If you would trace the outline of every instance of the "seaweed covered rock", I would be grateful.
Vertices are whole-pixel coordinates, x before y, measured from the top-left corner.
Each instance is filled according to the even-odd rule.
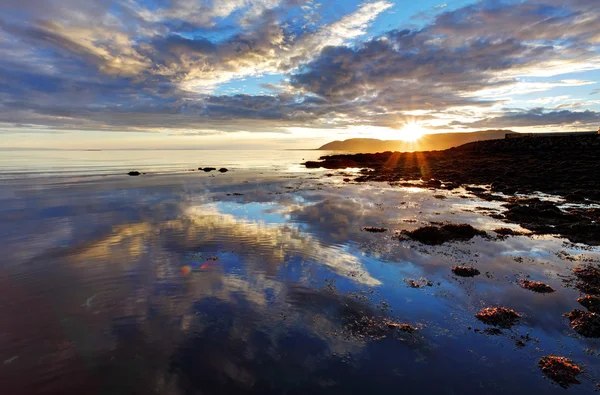
[[[402,280],[411,288],[422,288],[429,287],[433,286],[433,283],[429,280],[425,278],[421,278],[417,280],[410,278],[406,278]]]
[[[364,341],[373,340],[380,340],[394,334],[396,331],[410,333],[417,331],[417,328],[407,323],[398,323],[386,318],[378,317],[361,316],[350,320],[340,332],[348,339],[360,340]]]
[[[580,383],[577,377],[581,372],[581,368],[578,366],[570,359],[553,355],[543,357],[538,361],[538,365],[544,374],[562,387],[567,388],[571,385]]]
[[[600,271],[597,267],[589,265],[579,266],[573,269],[573,273],[575,277],[579,280],[575,285],[575,287],[584,293],[594,295],[600,295]]]
[[[509,328],[513,326],[519,319],[521,317],[518,313],[511,309],[503,307],[489,307],[481,310],[475,317],[484,323],[488,325],[497,326],[503,328]]]
[[[522,288],[530,290],[539,293],[551,293],[555,292],[554,288],[544,283],[538,281],[534,281],[526,279],[522,279],[518,282]]]
[[[432,225],[419,228],[412,231],[402,231],[402,234],[413,240],[429,245],[440,245],[447,242],[456,241],[467,241],[476,236],[480,236],[483,237],[487,235],[484,231],[479,230],[468,224],[445,224],[441,226],[434,226]]]
[[[578,333],[585,337],[596,338],[600,337],[600,317],[598,314],[591,312],[585,312],[577,309],[570,312],[568,316],[572,328]]]
[[[589,311],[595,313],[600,313],[600,297],[596,296],[586,295],[586,296],[578,298],[577,300],[579,304],[583,306]]]
[[[555,202],[545,201],[535,198],[514,198],[508,203],[504,205],[508,210],[504,213],[506,219],[519,224],[537,234],[558,234],[576,243],[583,243],[591,245],[600,245],[600,223],[597,222],[600,217],[600,209],[574,209],[567,211],[561,210]]]
[[[454,274],[461,277],[473,277],[480,274],[480,271],[472,267],[462,266],[456,266],[451,269]]]
[[[403,332],[412,333],[418,330],[417,329],[417,328],[409,324],[405,323],[400,323],[400,324],[391,322],[393,323],[388,323],[388,328],[393,329],[397,329]]]

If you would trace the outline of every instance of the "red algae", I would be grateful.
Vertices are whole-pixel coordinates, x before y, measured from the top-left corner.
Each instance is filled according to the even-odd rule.
[[[551,293],[555,292],[555,289],[548,285],[544,283],[538,281],[534,281],[525,279],[520,279],[519,283],[522,288],[530,290],[539,293]]]
[[[595,313],[591,312],[586,312],[579,310],[575,309],[569,313],[568,317],[570,321],[571,326],[576,332],[585,337],[594,338],[600,337],[600,316]]]
[[[490,325],[497,326],[503,328],[509,328],[513,326],[519,319],[521,317],[518,313],[511,309],[503,307],[489,307],[481,310],[475,317],[484,323]]]
[[[411,333],[417,331],[417,328],[409,324],[404,323],[400,324],[396,323],[389,323],[388,326],[391,329],[397,329],[404,332]]]
[[[351,320],[339,333],[349,340],[351,339],[364,341],[371,340],[380,340],[394,334],[395,330],[407,333],[413,333],[417,331],[417,328],[407,323],[398,323],[388,319],[377,317],[372,317],[362,316]]]
[[[600,270],[596,267],[589,265],[584,266],[579,266],[573,269],[573,273],[576,278],[580,280],[574,286],[583,293],[595,295],[600,295]]]
[[[593,296],[588,295],[584,296],[577,299],[578,303],[585,307],[588,311],[595,313],[600,313],[600,297],[596,296]]]
[[[538,365],[544,374],[562,387],[567,388],[571,385],[580,383],[576,376],[581,373],[581,368],[578,366],[570,359],[553,355],[543,357],[538,361]]]
[[[600,270],[597,268],[590,265],[585,266],[579,266],[573,269],[574,275],[580,279],[589,282],[596,282],[600,283]]]
[[[461,277],[473,277],[480,274],[480,271],[472,267],[462,266],[456,266],[451,269],[454,274]]]

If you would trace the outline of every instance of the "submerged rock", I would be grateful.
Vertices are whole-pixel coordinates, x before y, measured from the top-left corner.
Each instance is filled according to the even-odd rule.
[[[476,229],[468,224],[446,224],[441,226],[427,226],[416,229],[412,231],[402,231],[402,234],[407,236],[412,239],[428,245],[440,245],[446,242],[455,241],[467,241],[476,236],[486,236],[487,234],[483,231]]]
[[[585,337],[596,338],[600,337],[600,317],[596,313],[590,312],[586,312],[576,309],[569,313],[568,317],[570,321],[572,328],[578,333]]]
[[[127,175],[132,176],[138,176],[142,174],[138,171],[131,171],[127,173],[129,174]]]
[[[410,287],[413,288],[418,288],[431,287],[435,284],[429,280],[425,278],[421,278],[417,280],[410,278],[406,278],[402,280]]]
[[[521,279],[519,282],[520,286],[525,289],[531,290],[538,293],[552,293],[556,291],[550,286],[544,283],[538,281],[534,281],[526,279]]]
[[[518,321],[521,316],[518,313],[511,309],[503,307],[489,307],[481,310],[480,313],[476,314],[475,317],[484,323],[488,325],[497,326],[503,328],[509,328],[513,326]]]
[[[361,316],[350,320],[340,332],[345,335],[346,339],[350,339],[366,341],[371,340],[380,340],[394,334],[397,331],[408,333],[414,333],[418,328],[406,323],[398,323],[386,318],[380,317]]]
[[[382,233],[387,231],[388,230],[387,228],[370,226],[366,226],[362,228],[365,231],[375,233]]]
[[[596,296],[593,296],[588,295],[584,296],[577,299],[578,303],[585,307],[588,311],[595,313],[600,313],[600,297]]]
[[[576,376],[581,373],[581,368],[568,358],[551,355],[542,357],[538,362],[538,365],[544,374],[563,388],[567,388],[571,385],[580,383]]]
[[[456,266],[451,269],[454,274],[461,277],[473,277],[480,274],[480,271],[472,267],[462,266]]]

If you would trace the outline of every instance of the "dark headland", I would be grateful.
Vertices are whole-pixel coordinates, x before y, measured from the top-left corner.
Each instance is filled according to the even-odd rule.
[[[600,245],[600,209],[589,205],[600,203],[600,134],[579,134],[575,135],[530,136],[473,142],[441,151],[395,152],[390,151],[366,154],[345,154],[324,156],[318,161],[305,162],[307,168],[343,169],[350,168],[361,168],[360,173],[350,180],[356,182],[383,181],[395,185],[414,185],[415,180],[425,187],[450,190],[465,187],[480,198],[488,200],[503,200],[507,209],[502,216],[508,221],[518,223],[538,234],[559,234],[574,242],[583,242],[593,245]],[[558,208],[558,204],[532,196],[522,197],[537,192],[561,196],[564,202],[579,203],[571,209]]]
[[[414,151],[416,147],[421,151],[441,150],[462,145],[471,142],[499,139],[503,139],[507,133],[514,133],[509,130],[486,130],[466,133],[451,133],[427,134],[421,137],[418,142],[418,147],[414,142],[399,140],[383,140],[368,138],[355,138],[342,141],[334,141],[326,144],[318,148],[318,150],[325,150],[357,152],[409,151]]]

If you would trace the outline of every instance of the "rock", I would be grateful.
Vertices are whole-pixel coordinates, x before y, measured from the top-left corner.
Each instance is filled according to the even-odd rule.
[[[451,269],[454,274],[461,277],[473,277],[480,274],[480,271],[472,267],[462,266],[456,266]]]
[[[584,293],[594,295],[600,295],[600,270],[596,267],[589,265],[579,266],[573,269],[573,273],[579,281],[575,285],[575,287]]]
[[[414,332],[418,330],[413,326],[409,324],[403,323],[400,324],[396,323],[389,323],[388,326],[391,329],[398,329],[401,331],[409,333],[413,333]]]
[[[587,295],[579,298],[578,297],[577,302],[583,306],[589,311],[593,313],[600,313],[600,297],[596,296],[594,296]]]
[[[579,366],[575,365],[573,361],[567,358],[551,355],[542,357],[538,362],[538,365],[544,374],[562,387],[567,388],[571,385],[580,383],[576,376],[581,373],[581,369]]]
[[[412,239],[428,245],[440,245],[446,242],[455,241],[467,241],[476,236],[486,236],[485,232],[478,230],[467,224],[446,224],[441,226],[427,226],[410,231],[402,230],[402,234],[407,236]]]
[[[585,201],[585,197],[576,192],[575,192],[568,194],[564,197],[567,202],[581,202]]]
[[[433,283],[429,280],[425,278],[421,278],[417,280],[409,278],[402,279],[409,287],[414,288],[419,288],[432,287]]]
[[[228,169],[226,168],[220,168],[218,171],[222,173],[228,172]]]
[[[496,326],[503,328],[509,328],[513,326],[519,319],[520,315],[513,310],[508,308],[502,307],[491,307],[482,309],[479,313],[474,316],[486,324]]]
[[[142,174],[138,171],[131,171],[127,174],[130,176],[138,176]]]
[[[485,188],[479,187],[465,187],[465,191],[466,190],[473,193],[482,193],[487,192]]]
[[[496,228],[498,229],[493,229],[494,232],[502,236],[514,236],[525,235],[524,233],[508,228]]]
[[[203,170],[205,172],[210,172],[218,169],[214,168],[215,167],[203,167],[205,168],[200,168],[197,170]]]
[[[573,209],[567,212],[562,211],[555,203],[547,201],[543,201],[537,198],[527,198],[523,199],[513,199],[508,203],[504,205],[508,209],[504,214],[507,219],[533,231],[533,233],[540,234],[558,234],[576,243],[585,243],[591,245],[600,245],[600,209],[595,208]]]
[[[375,233],[382,233],[387,231],[388,230],[387,228],[370,226],[366,226],[362,228],[365,231]]]
[[[538,293],[552,293],[556,291],[550,286],[544,283],[537,281],[533,281],[526,279],[521,279],[519,282],[521,287],[525,289],[531,290]]]
[[[600,337],[600,317],[596,313],[590,312],[586,312],[579,310],[575,309],[569,313],[568,317],[570,321],[572,329],[574,329],[576,332],[585,337],[596,338]]]

